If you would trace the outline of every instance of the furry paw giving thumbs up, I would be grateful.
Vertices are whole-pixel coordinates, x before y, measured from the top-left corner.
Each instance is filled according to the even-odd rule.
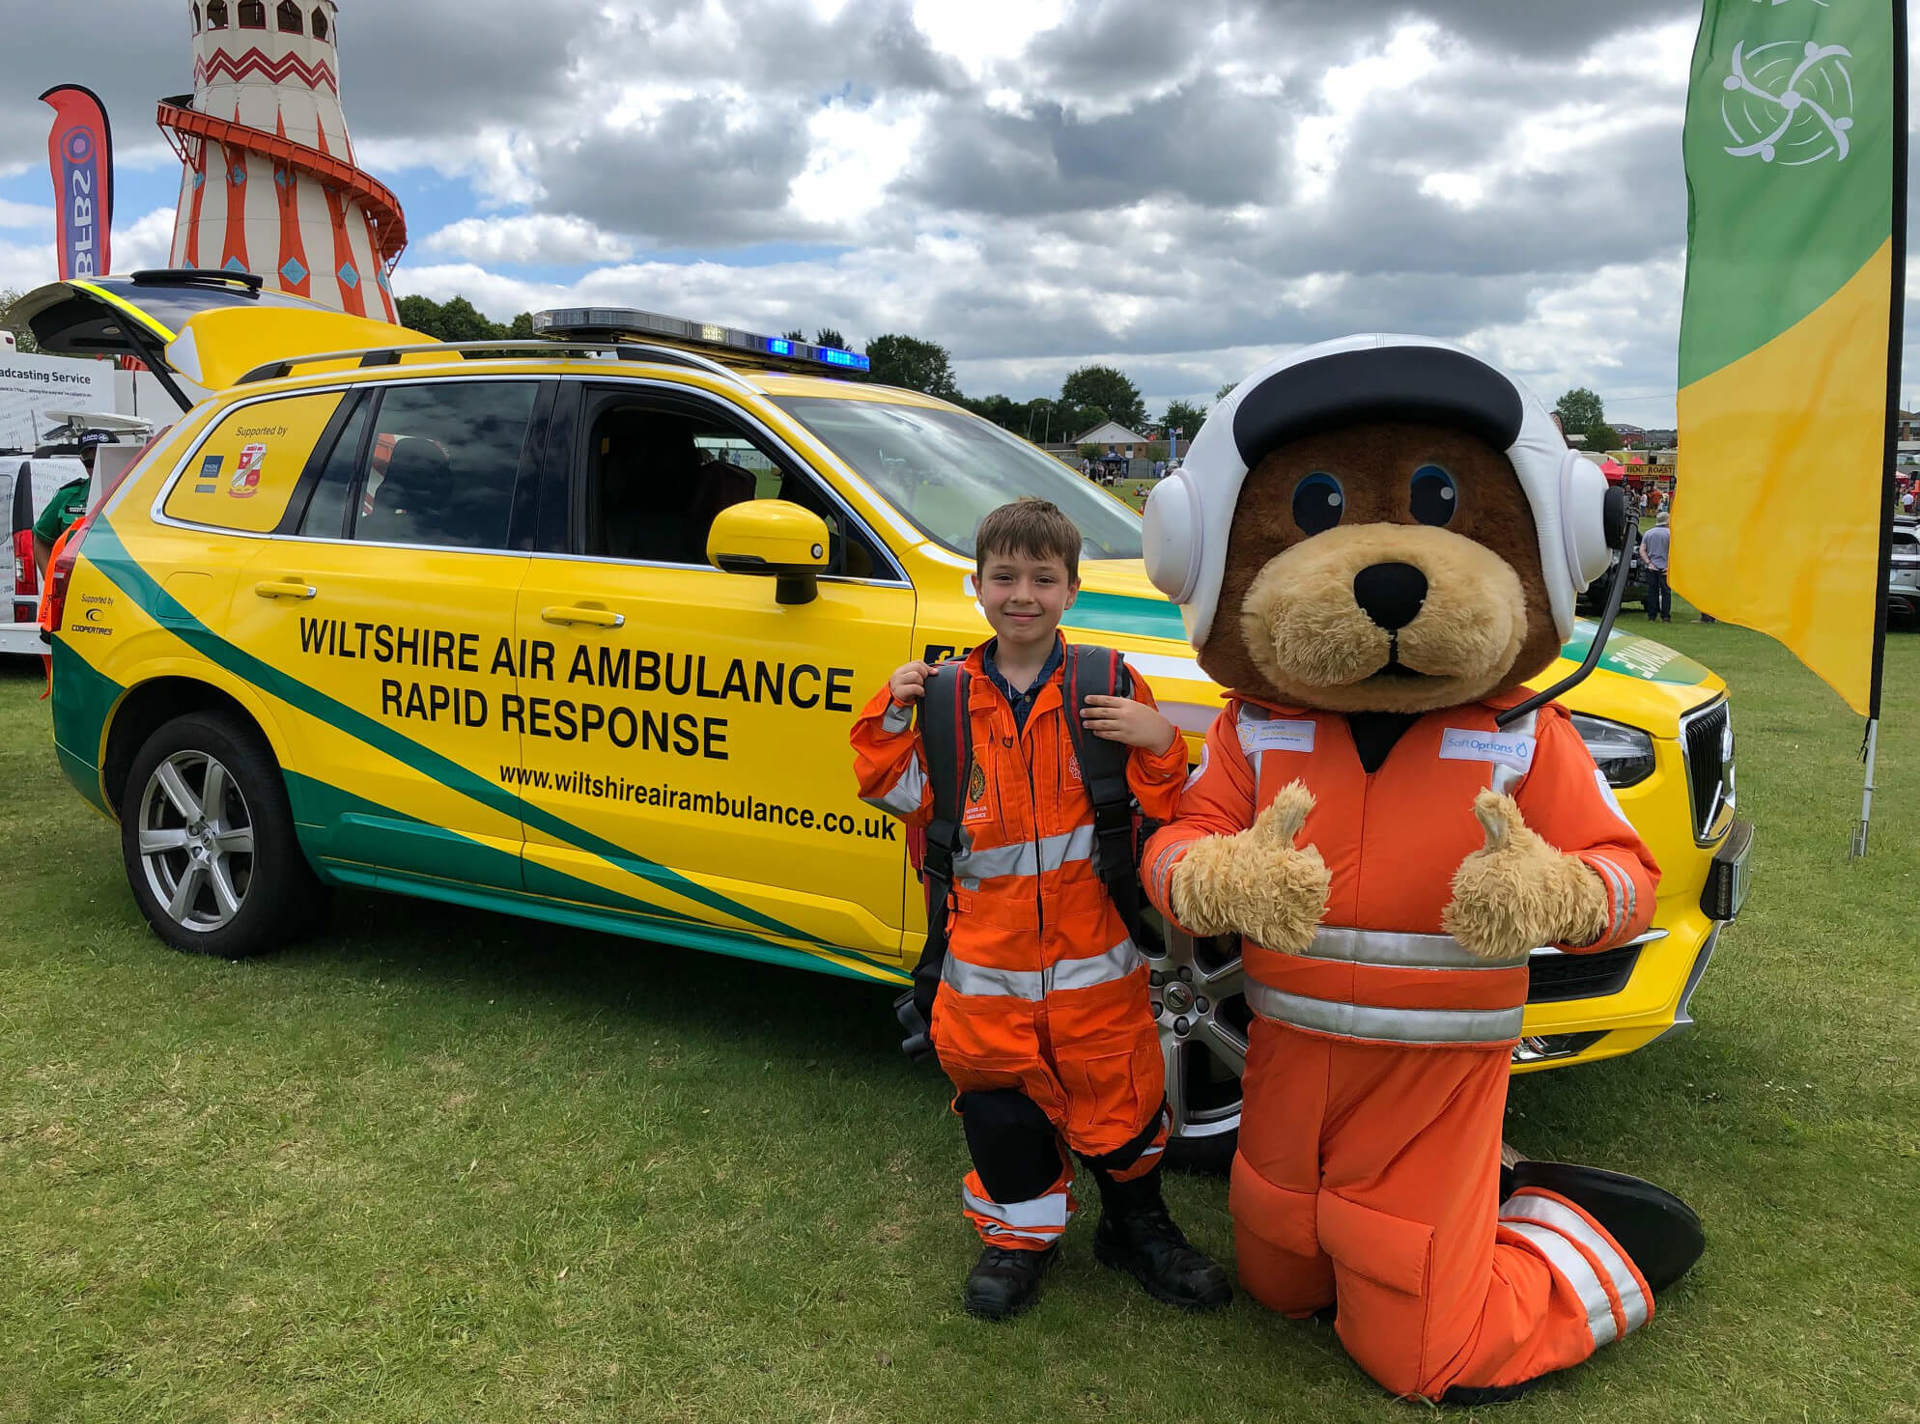
[[[1248,829],[1229,836],[1210,836],[1196,841],[1174,868],[1168,886],[1175,917],[1193,933],[1205,936],[1236,932],[1271,950],[1294,954],[1311,943],[1326,908],[1330,882],[1328,870],[1317,848],[1296,846],[1295,840],[1315,802],[1303,783],[1296,781],[1284,786]]]
[[[1485,847],[1469,855],[1456,870],[1452,883],[1453,898],[1443,913],[1443,928],[1471,953],[1490,960],[1518,958],[1545,944],[1585,945],[1597,939],[1607,923],[1607,893],[1600,876],[1576,856],[1563,853],[1528,828],[1513,798],[1485,789],[1475,799],[1473,811],[1486,833]]]

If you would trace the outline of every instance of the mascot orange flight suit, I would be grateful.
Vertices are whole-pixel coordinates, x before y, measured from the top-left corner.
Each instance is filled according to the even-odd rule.
[[[1532,951],[1601,952],[1633,940],[1650,922],[1659,872],[1563,710],[1552,702],[1525,710],[1523,681],[1549,665],[1570,628],[1573,593],[1608,567],[1604,482],[1516,383],[1463,350],[1413,338],[1363,337],[1306,349],[1254,376],[1217,408],[1192,446],[1185,471],[1157,489],[1148,508],[1148,571],[1183,607],[1203,667],[1236,694],[1214,724],[1175,818],[1148,843],[1142,873],[1152,902],[1193,934],[1241,934],[1252,1023],[1231,1199],[1242,1283],[1267,1306],[1297,1316],[1337,1306],[1336,1330],[1354,1359],[1392,1393],[1468,1403],[1505,1397],[1646,1322],[1657,1291],[1690,1266],[1704,1242],[1691,1211],[1652,1184],[1597,1170],[1523,1162],[1503,1193],[1500,1143],[1511,1052],[1519,1036]]]

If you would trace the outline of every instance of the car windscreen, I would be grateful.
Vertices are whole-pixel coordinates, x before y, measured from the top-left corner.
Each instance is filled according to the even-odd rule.
[[[1037,496],[1055,503],[1082,532],[1084,559],[1138,559],[1142,553],[1141,518],[1054,458],[987,421],[965,412],[852,399],[787,396],[776,401],[865,479],[922,532],[950,550],[972,557],[976,525],[989,511],[1024,496]]]

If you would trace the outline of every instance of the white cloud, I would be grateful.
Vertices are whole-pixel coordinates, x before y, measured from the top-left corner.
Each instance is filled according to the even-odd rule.
[[[570,266],[625,261],[633,255],[633,243],[580,218],[564,215],[530,214],[513,216],[462,219],[427,236],[420,245],[425,251],[469,258],[478,263],[531,264]]]
[[[902,172],[918,142],[925,114],[915,102],[856,107],[837,99],[819,109],[809,122],[810,149],[805,169],[789,184],[789,208],[803,223],[848,225],[863,219],[886,200],[888,185]]]
[[[168,266],[176,223],[176,208],[169,206],[155,209],[130,224],[116,222],[113,237],[113,269],[119,273],[151,268],[162,268]]]
[[[1378,95],[1417,91],[1419,84],[1441,64],[1435,46],[1439,31],[1430,21],[1403,24],[1374,52],[1326,72],[1320,87],[1326,110],[1302,120],[1293,146],[1301,200],[1313,201],[1325,196],[1335,180],[1357,115]]]
[[[912,11],[914,23],[936,51],[957,59],[971,77],[979,79],[994,66],[1020,57],[1034,37],[1060,24],[1068,9],[1063,0],[915,0]]]
[[[12,230],[33,229],[49,232],[53,230],[55,215],[52,207],[0,199],[0,229]]]

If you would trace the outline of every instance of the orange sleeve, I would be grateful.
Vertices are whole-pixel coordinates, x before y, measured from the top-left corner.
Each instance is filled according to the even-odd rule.
[[[1605,950],[1631,940],[1648,928],[1654,911],[1660,870],[1652,855],[1629,822],[1564,709],[1552,703],[1539,711],[1533,763],[1514,797],[1528,826],[1559,850],[1576,855],[1600,876],[1608,891],[1609,910],[1607,926],[1592,944],[1556,946],[1572,952]]]
[[[1127,767],[1128,782],[1144,816],[1157,821],[1170,820],[1175,813],[1182,781],[1187,773],[1187,747],[1185,738],[1177,730],[1172,746],[1159,752],[1139,747],[1131,747]],[[1129,668],[1132,698],[1157,710],[1157,703],[1148,682],[1136,672]]]
[[[1194,840],[1217,834],[1235,834],[1251,826],[1255,813],[1255,774],[1239,743],[1235,704],[1229,703],[1209,727],[1201,762],[1181,789],[1174,815],[1148,841],[1142,859],[1142,882],[1150,902],[1172,923],[1175,917],[1170,902],[1170,873]]]
[[[927,779],[913,707],[894,702],[888,687],[883,686],[862,710],[850,733],[861,800],[902,819],[912,826],[924,826],[931,818],[933,798],[931,784]]]

